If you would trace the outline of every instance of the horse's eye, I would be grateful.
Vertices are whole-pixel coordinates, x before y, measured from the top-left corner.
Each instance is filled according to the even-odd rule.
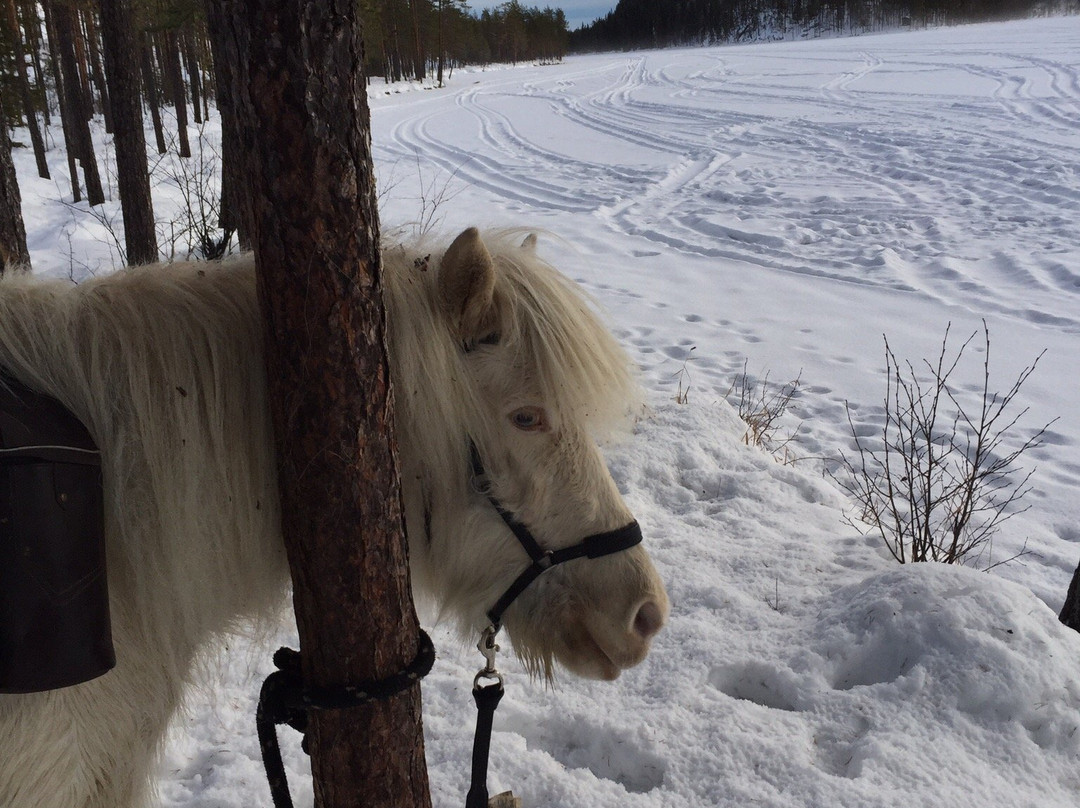
[[[515,411],[509,416],[513,425],[520,430],[530,432],[543,431],[547,429],[547,422],[545,413],[543,409],[539,407],[524,407]]]
[[[480,345],[491,346],[498,345],[500,341],[501,337],[500,333],[496,331],[488,334],[478,339],[470,339],[463,342],[462,347],[465,353],[471,353],[477,349]]]

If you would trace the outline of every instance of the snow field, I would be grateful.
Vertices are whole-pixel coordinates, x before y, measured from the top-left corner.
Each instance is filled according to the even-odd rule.
[[[612,684],[563,679],[552,691],[504,659],[508,692],[496,716],[491,767],[492,793],[511,787],[530,808],[705,806],[993,806],[1072,807],[1080,793],[1080,638],[1054,619],[1080,552],[1077,380],[1080,366],[1080,18],[1058,18],[848,39],[575,57],[558,66],[458,71],[447,89],[408,93],[372,85],[373,141],[381,185],[384,228],[421,218],[449,233],[469,225],[526,225],[541,230],[540,251],[591,291],[639,365],[652,405],[630,440],[609,449],[609,462],[672,596],[672,617],[647,660]],[[1033,553],[990,574],[930,565],[898,567],[875,541],[845,524],[846,499],[822,473],[822,460],[851,445],[846,411],[863,437],[880,428],[884,333],[902,360],[936,356],[947,322],[960,340],[986,320],[991,329],[991,376],[1001,390],[1043,349],[1047,353],[1020,396],[1032,429],[1060,416],[1031,460],[1038,464],[1029,511],[1008,521],[985,561],[999,561],[1027,548]],[[168,808],[228,808],[269,803],[253,723],[255,697],[275,644],[296,643],[285,626],[272,639],[237,637],[207,665],[219,673],[194,693],[169,742],[158,778]],[[435,628],[439,659],[424,686],[427,751],[435,805],[463,804],[474,710],[468,688],[481,660],[471,645]],[[110,263],[102,229],[54,201],[66,182],[40,183],[22,154],[19,168],[33,259],[39,271],[77,275]],[[723,398],[745,364],[756,377],[804,380],[784,428],[800,430],[789,466],[742,442],[744,427]],[[282,733],[296,805],[311,806],[310,778],[297,740]],[[981,379],[983,357],[974,348],[956,378],[959,396],[971,396]],[[160,185],[163,208],[176,193]]]

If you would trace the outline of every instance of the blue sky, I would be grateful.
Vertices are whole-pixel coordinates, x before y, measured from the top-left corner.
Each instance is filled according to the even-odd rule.
[[[590,23],[595,19],[605,15],[616,6],[617,0],[561,0],[519,0],[523,6],[545,8],[562,8],[567,18],[570,29],[575,29],[582,24]],[[475,12],[479,12],[486,8],[492,8],[502,4],[506,0],[468,0],[469,8]]]

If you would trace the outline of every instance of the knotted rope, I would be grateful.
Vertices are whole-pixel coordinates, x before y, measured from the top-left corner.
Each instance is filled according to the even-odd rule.
[[[286,724],[306,735],[309,712],[313,710],[338,710],[351,708],[375,701],[386,700],[414,685],[430,671],[436,657],[431,638],[421,629],[418,636],[418,650],[413,660],[403,671],[381,680],[374,680],[336,687],[305,686],[301,672],[301,657],[298,651],[283,647],[274,654],[273,661],[278,670],[269,675],[262,686],[256,717],[257,732],[274,808],[289,808],[293,806],[277,737],[277,725]],[[302,748],[308,752],[306,736]]]

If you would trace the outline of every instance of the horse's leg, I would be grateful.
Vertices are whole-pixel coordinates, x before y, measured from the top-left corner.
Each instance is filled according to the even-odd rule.
[[[103,775],[96,781],[83,806],[87,808],[147,808],[153,790],[150,785],[166,728],[179,703],[180,683],[171,681],[153,664],[141,664],[113,671],[119,676],[109,685],[112,697],[106,700],[107,709],[100,709],[93,724],[96,733],[93,739],[94,753],[100,757]],[[137,657],[143,663],[152,656]]]
[[[118,667],[97,680],[62,690],[30,695],[0,695],[0,807],[19,808],[146,808],[150,792],[149,785],[162,737],[178,703],[179,683],[170,681],[149,654],[141,655],[128,645]]]
[[[81,808],[148,808],[153,791],[150,786],[150,777],[157,759],[159,733],[144,733],[125,743],[120,752],[124,763],[114,766],[108,778],[95,784],[95,788]]]
[[[122,757],[130,751],[125,749],[122,734],[131,722],[118,717],[106,700],[89,695],[90,686],[83,685],[45,693],[0,697],[0,805],[15,808],[88,808],[109,805],[113,808],[141,808],[129,798],[117,799],[120,794],[133,795],[132,783],[137,767]]]

